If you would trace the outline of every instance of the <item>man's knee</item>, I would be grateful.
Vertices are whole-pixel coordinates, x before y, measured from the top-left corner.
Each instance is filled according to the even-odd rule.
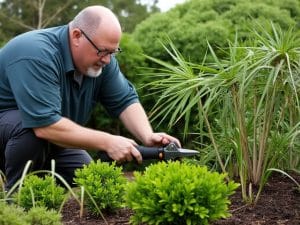
[[[36,137],[32,129],[27,128],[23,128],[19,111],[15,110],[0,113],[0,135],[1,139],[0,143],[1,155],[1,167],[6,176],[7,181],[10,188],[20,177],[22,173],[27,162],[30,160],[32,161],[31,170],[41,169],[44,163],[45,159],[45,153],[47,146],[47,142],[43,140]]]
[[[33,161],[33,164],[41,164],[45,157],[46,152],[47,148],[47,141],[41,139],[36,137],[33,132],[32,129],[23,129],[18,133],[13,136],[8,141],[6,145],[5,154],[5,158],[6,164],[9,162],[14,162],[19,163],[23,161],[27,161],[29,160]]]
[[[5,157],[14,157],[10,155],[15,155],[16,158],[19,155],[23,155],[23,153],[33,156],[40,153],[42,148],[43,150],[48,143],[44,140],[36,137],[32,129],[30,128],[23,128],[22,123],[20,112],[17,110],[5,111],[7,112],[0,113],[0,135],[1,139],[0,144],[0,148],[5,155]]]

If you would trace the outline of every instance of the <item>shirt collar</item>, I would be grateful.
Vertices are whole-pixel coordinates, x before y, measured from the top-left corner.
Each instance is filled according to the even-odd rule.
[[[70,46],[69,39],[69,27],[68,25],[64,25],[63,27],[62,25],[62,31],[60,36],[62,53],[64,62],[65,72],[67,73],[71,71],[74,71],[75,69],[72,58]]]

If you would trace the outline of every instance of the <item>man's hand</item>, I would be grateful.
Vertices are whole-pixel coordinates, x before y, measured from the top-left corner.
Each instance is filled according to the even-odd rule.
[[[176,138],[167,134],[162,132],[163,133],[152,133],[152,134],[147,141],[147,143],[144,143],[148,146],[163,146],[167,145],[172,142],[173,142],[179,147],[181,147],[181,145],[180,141]]]
[[[140,153],[136,148],[137,144],[134,140],[120,136],[112,135],[111,136],[107,142],[107,146],[105,149],[109,157],[118,162],[123,163],[121,162],[132,161],[134,157],[135,159],[140,165],[142,162],[142,157]]]

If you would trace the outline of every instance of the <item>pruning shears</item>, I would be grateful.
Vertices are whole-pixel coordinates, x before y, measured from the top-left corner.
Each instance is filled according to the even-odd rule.
[[[143,160],[148,160],[152,159],[159,160],[166,160],[164,161],[170,160],[174,160],[179,159],[183,157],[194,156],[198,154],[199,154],[199,152],[195,150],[186,149],[180,148],[174,143],[171,143],[163,147],[154,147],[136,146],[137,150],[141,153]],[[104,152],[98,152],[98,155],[102,162],[103,161],[114,161]]]

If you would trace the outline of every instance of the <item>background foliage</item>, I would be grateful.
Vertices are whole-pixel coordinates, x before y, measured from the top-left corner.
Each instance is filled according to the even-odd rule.
[[[156,12],[160,10],[156,7],[157,0],[152,0],[148,1],[149,6],[143,5],[140,0],[82,0],[68,0],[64,1],[56,0],[4,0],[0,2],[0,44],[16,35],[26,31],[41,28],[66,24],[81,10],[86,7],[92,5],[103,5],[111,9],[118,17],[121,23],[124,32],[130,32],[135,28],[136,24],[148,17],[152,12]]]
[[[179,5],[167,12],[154,14],[139,24],[137,26],[133,33],[134,37],[141,45],[147,55],[165,60],[170,59],[166,52],[162,51],[162,47],[158,40],[162,38],[167,34],[181,54],[186,58],[195,63],[202,62],[207,49],[207,40],[214,48],[227,46],[227,40],[233,40],[237,31],[241,40],[243,40],[252,35],[249,29],[249,24],[255,23],[259,23],[264,20],[269,20],[279,24],[284,29],[296,24],[299,29],[300,25],[300,2],[297,0],[289,0],[284,2],[280,0],[267,0],[263,1],[259,0],[188,0],[185,4]]]

